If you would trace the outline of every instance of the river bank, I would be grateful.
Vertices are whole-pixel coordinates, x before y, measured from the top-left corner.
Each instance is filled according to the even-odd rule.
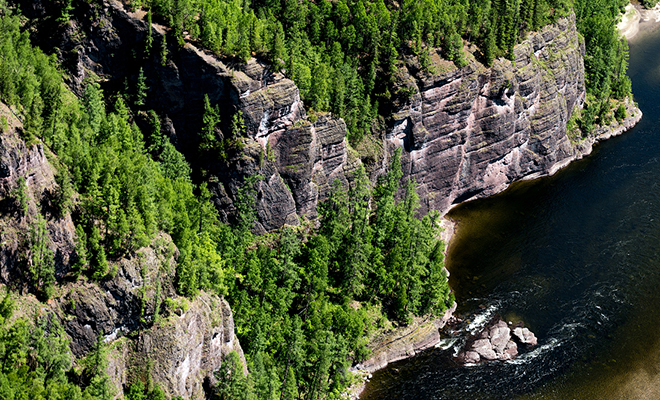
[[[625,11],[622,16],[622,20],[617,24],[617,28],[623,37],[629,40],[636,36],[640,30],[640,22],[660,22],[660,3],[651,9],[647,9],[639,4],[634,5],[629,3],[625,8]]]
[[[358,399],[363,390],[373,373],[384,368],[391,363],[412,357],[430,348],[437,347],[441,344],[440,331],[454,316],[457,306],[455,302],[441,319],[417,318],[410,326],[397,328],[382,334],[371,342],[372,355],[368,360],[352,367],[351,371],[358,375],[359,383],[351,387],[345,394],[345,398]],[[553,165],[548,171],[531,174],[519,180],[523,181],[532,180],[553,175],[573,162],[579,160],[592,153],[595,144],[619,135],[633,128],[642,119],[642,112],[632,100],[626,98],[625,103],[626,109],[626,117],[621,121],[613,120],[610,125],[596,128],[593,134],[586,138],[573,143],[573,155]],[[622,34],[634,36],[638,32],[641,13],[634,6],[629,5],[624,19],[625,25],[619,28]],[[451,219],[445,214],[441,221],[442,232],[441,236],[446,245],[445,250],[445,257],[450,249],[459,222]],[[508,189],[507,185],[502,191]],[[452,208],[461,204],[457,203]]]
[[[395,362],[413,357],[428,349],[438,347],[442,344],[440,331],[450,320],[455,319],[457,304],[447,310],[442,318],[434,320],[427,317],[423,318],[416,318],[410,326],[396,328],[383,333],[372,339],[372,355],[368,360],[352,367],[351,371],[358,375],[359,382],[348,390],[345,394],[345,398],[358,399],[373,373],[382,369]],[[632,101],[626,100],[627,112],[627,117],[620,122],[614,120],[609,126],[596,128],[594,134],[574,144],[575,154],[564,162],[555,164],[547,173],[523,178],[523,180],[537,179],[541,177],[552,175],[572,162],[579,160],[592,153],[595,144],[622,134],[632,128],[641,120],[642,112]],[[442,232],[441,236],[446,245],[444,255],[448,253],[460,221],[449,219],[446,214],[441,221]]]
[[[629,119],[595,131],[594,137],[572,145],[579,148],[569,167],[556,165],[551,178],[514,185],[504,194],[471,203],[457,209],[442,223],[457,231],[449,237],[451,284],[460,303],[459,314],[498,312],[507,320],[519,316],[539,338],[539,349],[515,361],[456,369],[450,362],[451,354],[428,353],[375,374],[361,397],[372,400],[390,398],[515,399],[633,399],[657,397],[659,346],[655,327],[660,315],[652,305],[657,303],[657,263],[660,258],[660,223],[657,219],[660,199],[652,188],[657,186],[659,145],[657,141],[659,106],[655,100],[660,79],[656,24],[642,22],[640,32],[630,44],[631,61],[629,75],[633,81],[633,90],[645,116],[629,101]],[[633,131],[619,138],[612,138],[635,127]],[[488,309],[478,309],[483,303]]]

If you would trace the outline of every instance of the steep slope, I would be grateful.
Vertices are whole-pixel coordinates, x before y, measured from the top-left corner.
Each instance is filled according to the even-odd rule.
[[[534,178],[552,173],[572,160],[590,151],[593,138],[581,144],[567,136],[567,124],[574,111],[582,107],[585,100],[584,45],[576,30],[574,14],[533,34],[515,48],[515,62],[499,58],[490,69],[474,61],[464,68],[433,75],[421,72],[413,64],[401,72],[401,84],[414,89],[410,101],[396,110],[394,127],[386,137],[390,148],[405,147],[405,174],[418,181],[420,194],[429,208],[444,212],[454,204],[473,198],[487,196],[500,192],[515,180]],[[641,112],[629,104],[629,119],[623,124],[634,124],[641,116]],[[436,58],[435,70],[447,69],[447,64]]]
[[[231,220],[238,188],[246,177],[256,174],[263,176],[258,186],[258,231],[270,231],[286,224],[297,224],[302,216],[314,218],[318,201],[324,200],[333,179],[349,182],[361,156],[348,147],[344,122],[327,113],[307,117],[297,87],[281,73],[272,73],[266,64],[254,59],[245,64],[225,63],[187,43],[184,47],[171,46],[165,62],[152,54],[139,58],[147,36],[154,35],[153,48],[159,48],[165,37],[165,29],[154,24],[150,32],[142,14],[129,13],[119,2],[109,1],[102,7],[92,4],[86,10],[77,10],[78,18],[58,35],[40,38],[43,45],[63,49],[62,57],[75,67],[71,69],[71,85],[80,92],[86,77],[99,76],[116,83],[137,81],[137,66],[142,63],[149,88],[147,106],[156,109],[163,117],[163,126],[194,166],[206,171],[215,202],[224,220]],[[376,146],[376,156],[367,166],[373,179],[386,167],[390,155],[398,146],[404,149],[404,180],[411,176],[418,182],[424,210],[434,209],[444,213],[454,204],[473,198],[487,196],[501,191],[514,181],[546,175],[588,152],[596,138],[570,140],[566,127],[573,112],[581,107],[585,99],[584,46],[575,28],[575,18],[572,14],[534,33],[514,48],[515,62],[500,59],[489,69],[469,55],[467,67],[459,69],[434,53],[431,58],[436,74],[425,73],[412,59],[400,67],[398,86],[410,94],[409,100],[397,107],[382,146]],[[231,120],[238,110],[244,117],[246,137],[224,152],[198,152],[204,94],[219,107],[222,121],[219,137],[231,138]],[[30,12],[38,34],[49,21],[39,19],[48,4],[34,3]],[[620,126],[631,127],[642,115],[630,103],[627,118]],[[136,60],[135,66],[123,60]],[[90,15],[99,16],[90,23]]]
[[[30,232],[37,223],[37,219],[43,215],[48,233],[47,247],[52,251],[55,269],[55,277],[61,279],[68,271],[72,262],[77,258],[74,248],[75,229],[70,215],[60,216],[54,204],[58,195],[58,186],[55,181],[54,173],[46,157],[44,146],[39,142],[26,144],[17,133],[22,129],[22,124],[11,109],[0,102],[0,118],[7,121],[6,129],[2,129],[0,140],[0,220],[2,245],[0,249],[0,282],[11,285],[25,292],[29,289],[32,278],[29,273],[33,236]]]
[[[204,399],[215,381],[214,371],[218,370],[229,352],[236,351],[243,358],[241,346],[234,334],[233,314],[226,301],[217,295],[203,292],[189,302],[175,293],[174,280],[179,251],[167,234],[159,234],[149,245],[111,263],[111,274],[99,282],[93,282],[84,277],[76,277],[70,270],[78,258],[75,243],[75,228],[69,211],[60,212],[57,203],[61,190],[56,182],[54,169],[46,156],[43,144],[35,139],[29,144],[20,136],[24,126],[10,108],[0,102],[0,119],[7,122],[0,135],[0,221],[2,246],[0,250],[0,283],[21,293],[17,299],[19,315],[30,320],[43,315],[56,316],[70,340],[71,351],[78,358],[85,357],[95,346],[99,337],[110,346],[108,371],[118,396],[136,381],[150,379],[172,395],[193,399]],[[55,285],[47,303],[38,302],[31,293],[43,296],[42,286],[35,272],[37,260],[33,255],[38,246],[35,241],[43,243],[53,253]],[[43,235],[34,237],[42,220],[46,223]]]

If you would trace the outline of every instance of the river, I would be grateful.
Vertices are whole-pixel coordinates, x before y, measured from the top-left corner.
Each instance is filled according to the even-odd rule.
[[[466,203],[453,210],[449,216],[459,224],[448,252],[447,265],[451,273],[450,282],[459,303],[458,314],[475,322],[496,312],[509,321],[522,321],[539,337],[539,346],[513,361],[458,367],[452,361],[453,348],[428,351],[412,359],[396,363],[375,374],[360,399],[660,399],[660,29],[655,25],[642,24],[639,34],[630,41],[630,75],[636,100],[644,114],[642,121],[631,131],[596,146],[592,155],[571,165],[548,178],[515,184],[501,195]]]

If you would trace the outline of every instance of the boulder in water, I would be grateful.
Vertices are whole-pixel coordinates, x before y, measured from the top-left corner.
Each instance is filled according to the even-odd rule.
[[[538,342],[533,332],[532,332],[527,328],[520,327],[516,327],[513,331],[513,337],[518,343],[523,344],[529,346],[536,346]]]
[[[524,345],[528,348],[537,345],[537,340],[534,334],[528,329],[521,326],[512,329],[498,316],[480,332],[467,341],[465,348],[457,355],[456,359],[460,364],[485,362],[498,360],[503,361],[513,359],[518,356],[518,344]]]

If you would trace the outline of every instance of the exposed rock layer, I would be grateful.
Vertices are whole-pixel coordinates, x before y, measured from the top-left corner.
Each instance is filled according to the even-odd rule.
[[[403,85],[413,86],[415,92],[410,102],[399,109],[394,116],[395,124],[388,137],[390,148],[402,146],[407,150],[404,154],[404,175],[413,177],[419,183],[419,191],[428,208],[444,212],[454,204],[473,198],[487,196],[501,191],[515,180],[548,174],[554,166],[574,157],[578,151],[566,135],[566,125],[574,109],[582,105],[585,94],[583,56],[585,50],[576,30],[574,16],[570,15],[536,33],[530,33],[528,38],[514,49],[515,63],[502,59],[496,60],[492,68],[485,68],[474,60],[464,68],[433,75],[410,69],[411,76],[402,76]],[[443,64],[436,62],[436,69],[443,69]]]
[[[372,373],[385,367],[389,364],[394,362],[415,356],[423,351],[436,346],[441,342],[440,331],[453,317],[457,305],[455,302],[445,313],[442,318],[431,320],[416,321],[411,325],[397,329],[393,332],[386,332],[384,336],[376,339],[371,346],[372,353],[370,358],[352,368],[355,370],[362,370]]]
[[[22,123],[6,104],[0,103],[0,116],[8,120],[7,131],[1,132],[0,141],[0,243],[0,282],[27,292],[28,270],[30,255],[30,230],[36,223],[38,214],[44,215],[48,234],[46,244],[53,253],[55,265],[55,276],[60,279],[68,270],[71,261],[77,257],[74,250],[74,241],[75,229],[70,215],[60,216],[53,203],[58,192],[54,171],[46,158],[44,146],[37,141],[27,145],[18,134],[22,129]],[[19,191],[25,194],[24,209],[18,198]],[[22,177],[24,183],[20,185]]]
[[[60,55],[70,67],[70,83],[80,93],[86,76],[100,76],[118,84],[137,80],[137,67],[125,60],[142,57],[149,90],[146,104],[163,115],[163,128],[193,164],[210,174],[210,187],[223,220],[230,220],[234,209],[233,202],[246,177],[258,173],[264,178],[258,185],[258,231],[269,231],[286,224],[296,224],[302,216],[314,217],[317,204],[326,197],[330,185],[335,178],[348,183],[360,159],[347,145],[345,123],[329,114],[307,119],[297,87],[280,73],[273,73],[265,63],[252,59],[246,64],[225,63],[189,44],[182,47],[170,46],[165,64],[156,54],[140,55],[149,30],[143,16],[126,11],[120,3],[110,0],[101,7],[95,4],[81,5],[76,10],[77,19],[57,34],[40,39],[48,47],[62,49]],[[468,66],[460,69],[432,54],[436,74],[421,72],[413,58],[400,66],[398,85],[413,95],[396,109],[379,159],[368,166],[374,179],[387,166],[389,155],[398,147],[403,147],[404,180],[412,176],[418,183],[424,211],[434,209],[444,213],[453,205],[469,199],[491,195],[503,190],[513,181],[547,175],[590,150],[592,142],[577,144],[567,136],[566,125],[573,111],[581,106],[585,97],[583,56],[584,46],[576,30],[575,16],[571,15],[530,35],[514,49],[515,63],[500,58],[488,69],[469,55]],[[245,120],[246,136],[223,154],[211,151],[200,156],[197,147],[205,93],[220,109],[222,122],[218,137],[229,137],[232,117],[240,109]],[[38,19],[50,5],[32,2],[24,7],[38,28],[45,24]],[[165,29],[153,24],[154,49],[163,41]],[[632,108],[633,114],[624,125],[631,126],[642,113]]]
[[[0,283],[21,290],[20,304],[35,303],[29,306],[19,306],[19,312],[29,319],[41,314],[52,314],[58,317],[71,340],[70,347],[76,357],[83,357],[95,346],[99,337],[110,345],[108,372],[117,389],[116,394],[120,396],[130,383],[149,378],[170,394],[188,399],[206,399],[205,389],[215,383],[213,372],[219,369],[226,355],[234,349],[244,361],[242,349],[234,333],[233,315],[227,302],[216,295],[202,293],[189,302],[175,294],[174,283],[178,250],[168,235],[161,233],[147,246],[111,263],[111,275],[100,282],[89,282],[83,276],[76,281],[67,274],[77,257],[74,244],[75,229],[70,214],[61,215],[52,204],[59,189],[54,177],[54,170],[46,156],[43,144],[34,138],[29,145],[20,137],[22,123],[7,106],[0,102],[0,116],[8,121],[8,128],[0,134]],[[30,246],[30,229],[41,215],[46,221],[47,234],[43,239],[54,255],[58,285],[52,299],[45,303],[38,302],[28,291],[34,290],[29,274]],[[25,208],[16,200],[20,178],[24,178]]]

